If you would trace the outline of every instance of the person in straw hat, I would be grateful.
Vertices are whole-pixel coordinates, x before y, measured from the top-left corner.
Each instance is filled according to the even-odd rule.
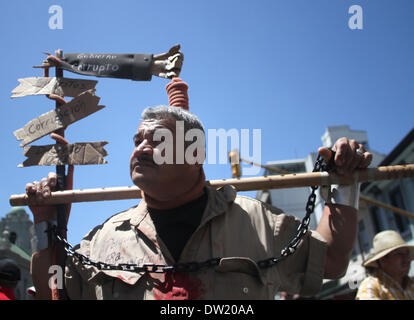
[[[387,230],[379,233],[374,237],[373,242],[374,254],[362,265],[369,271],[370,275],[360,284],[356,297],[357,300],[414,300],[414,280],[408,276],[410,268],[411,262],[414,258],[414,245],[408,245],[396,231],[391,230]]]

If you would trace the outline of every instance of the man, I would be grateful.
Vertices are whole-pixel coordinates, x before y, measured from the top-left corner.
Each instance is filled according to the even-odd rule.
[[[414,258],[414,246],[407,244],[398,233],[392,230],[387,230],[379,233],[374,237],[373,241],[374,255],[364,263],[364,266],[371,271],[369,276],[362,282],[358,290],[356,300],[414,300],[414,283],[412,278],[408,277],[411,262]]]
[[[0,300],[16,300],[14,290],[16,287],[21,276],[19,267],[14,260],[6,258],[0,260]]]
[[[303,296],[312,296],[319,291],[323,277],[334,278],[342,276],[346,270],[356,231],[357,201],[359,197],[354,186],[340,186],[333,192],[335,196],[325,208],[323,216],[316,231],[307,231],[295,253],[272,267],[260,268],[256,262],[279,256],[281,251],[296,234],[300,221],[276,208],[243,196],[237,196],[233,187],[226,187],[216,190],[206,186],[200,148],[187,152],[193,145],[190,140],[185,144],[186,154],[185,158],[178,146],[184,143],[178,139],[179,124],[184,122],[184,132],[204,131],[201,122],[192,114],[180,108],[161,106],[144,110],[141,123],[134,137],[134,146],[130,161],[131,180],[142,190],[142,200],[139,205],[112,217],[89,233],[75,250],[95,262],[102,262],[113,265],[128,264],[144,265],[151,264],[182,267],[172,272],[134,272],[122,270],[101,270],[83,263],[75,257],[68,258],[66,264],[65,284],[69,298],[74,299],[273,299],[276,292],[285,291],[290,294],[297,293]],[[333,147],[338,174],[352,174],[356,168],[367,168],[373,156],[354,140],[342,138]],[[47,284],[51,250],[46,246],[33,255],[32,262],[33,279],[39,300],[51,297]],[[56,184],[56,174],[49,174],[48,178],[26,185],[27,194],[41,198],[50,196],[50,192]],[[57,220],[54,207],[39,206],[31,207],[36,225],[49,220]],[[333,154],[328,148],[320,148],[319,152],[328,162]],[[183,263],[196,262],[191,264],[191,272],[182,272]],[[160,159],[167,159],[172,151],[173,164],[163,163]],[[173,139],[171,149],[169,145],[166,132],[170,132]],[[159,271],[159,267],[151,267],[155,271]],[[200,159],[194,163],[194,157]]]

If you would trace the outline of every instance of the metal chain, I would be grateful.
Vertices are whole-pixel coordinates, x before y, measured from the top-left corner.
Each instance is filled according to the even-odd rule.
[[[56,228],[54,228],[55,235],[58,241],[62,242],[64,246],[65,250],[69,256],[73,256],[77,258],[83,265],[88,265],[96,267],[99,270],[117,270],[134,272],[141,273],[141,272],[148,273],[155,273],[178,272],[192,272],[197,271],[203,268],[217,266],[222,258],[215,258],[209,259],[203,262],[197,262],[177,263],[171,266],[167,265],[153,264],[145,264],[141,265],[133,264],[122,263],[117,265],[110,264],[103,262],[96,262],[92,261],[86,256],[75,251],[72,245],[67,242],[67,240],[56,232]]]
[[[314,210],[316,202],[316,191],[318,188],[318,186],[311,186],[311,193],[308,198],[305,209],[306,210],[306,214],[299,225],[297,229],[297,233],[290,241],[285,248],[281,249],[281,255],[278,257],[271,258],[263,260],[257,262],[258,266],[262,268],[267,268],[272,266],[278,263],[294,253],[297,249],[303,236],[307,233],[310,221],[310,217]],[[319,154],[316,161],[312,172],[329,171],[333,170],[335,153],[332,149],[332,155],[330,163],[325,163],[321,156]]]
[[[75,251],[72,245],[68,243],[66,239],[60,235],[55,227],[52,231],[58,241],[62,242],[65,250],[69,256],[75,257],[84,265],[94,266],[99,270],[117,270],[134,272],[139,273],[155,273],[178,272],[194,272],[204,268],[213,267],[219,265],[221,258],[215,258],[209,259],[203,262],[195,262],[177,263],[173,265],[147,264],[140,265],[123,263],[116,265],[100,262],[91,261],[88,257]],[[310,221],[310,217],[314,210],[316,201],[316,191],[319,186],[311,186],[312,190],[306,205],[306,214],[297,228],[297,232],[287,245],[281,252],[280,256],[256,262],[260,268],[268,268],[278,263],[294,253],[297,249],[303,236],[307,233]],[[333,170],[333,160],[335,155],[333,151],[332,160],[327,164],[323,161],[322,157],[318,155],[312,172],[329,171]]]

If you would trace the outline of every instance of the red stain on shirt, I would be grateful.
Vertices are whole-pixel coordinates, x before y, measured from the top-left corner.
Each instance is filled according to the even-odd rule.
[[[203,288],[202,283],[200,279],[195,277],[190,278],[188,274],[184,273],[167,273],[165,277],[165,282],[156,285],[153,291],[156,300],[188,300],[199,299],[203,296],[205,292]]]

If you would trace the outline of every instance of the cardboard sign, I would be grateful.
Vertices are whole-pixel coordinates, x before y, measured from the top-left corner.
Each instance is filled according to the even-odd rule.
[[[108,162],[103,158],[107,155],[107,151],[103,147],[109,142],[103,141],[98,142],[90,142],[69,144],[65,145],[59,144],[40,146],[28,146],[24,148],[23,155],[28,158],[23,163],[18,165],[18,167],[39,166],[75,165],[104,164]]]
[[[12,98],[21,97],[31,95],[37,95],[56,94],[62,96],[75,97],[85,91],[90,90],[95,88],[97,81],[93,80],[73,79],[67,78],[42,77],[33,77],[29,78],[24,78],[18,79],[20,85],[12,90]]]
[[[136,81],[150,81],[152,77],[151,68],[152,68],[153,56],[152,54],[126,54],[104,53],[66,53],[63,60],[59,65],[62,69],[79,74],[100,77],[118,78],[135,80]]]
[[[94,95],[91,89],[90,91],[86,91],[67,103],[57,108],[39,116],[39,117],[28,122],[24,127],[13,132],[17,140],[23,140],[20,146],[24,146],[44,136],[61,128],[63,128],[104,108],[105,106],[98,105],[100,97]]]

